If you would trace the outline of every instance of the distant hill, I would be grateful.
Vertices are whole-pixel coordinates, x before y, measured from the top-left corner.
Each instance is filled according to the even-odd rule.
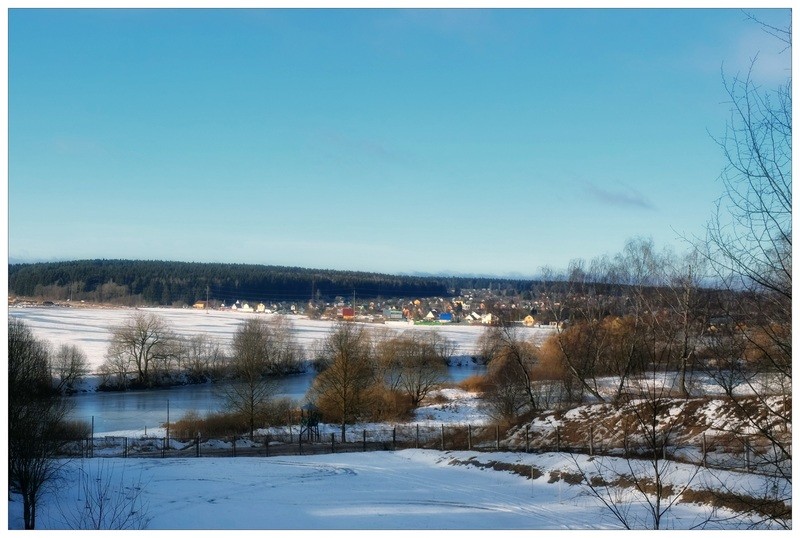
[[[245,264],[199,263],[165,261],[109,260],[98,259],[39,263],[9,264],[9,294],[53,300],[83,300],[133,305],[138,304],[158,305],[191,304],[206,299],[231,304],[236,301],[297,301],[314,299],[330,301],[337,297],[382,298],[420,298],[458,294],[461,288],[512,288],[519,291],[530,289],[531,282],[480,277],[460,277],[393,275],[363,272]]]

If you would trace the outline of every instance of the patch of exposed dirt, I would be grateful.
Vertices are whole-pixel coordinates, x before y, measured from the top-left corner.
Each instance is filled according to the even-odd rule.
[[[689,399],[676,398],[634,399],[620,404],[602,403],[581,406],[570,410],[546,411],[532,418],[530,422],[511,431],[507,440],[511,448],[523,449],[527,446],[534,450],[568,450],[586,452],[590,448],[598,453],[642,453],[664,444],[674,448],[693,448],[700,451],[704,445],[708,451],[741,452],[745,442],[752,448],[769,445],[759,441],[759,437],[765,437],[760,431],[768,431],[782,442],[791,443],[791,396],[770,402],[770,407],[778,413],[755,413],[755,409],[765,407],[754,396],[734,399],[708,397]],[[746,417],[758,416],[756,426]],[[789,419],[781,420],[781,415]]]
[[[511,464],[503,462],[489,461],[491,462],[481,462],[474,458],[467,460],[460,460],[454,459],[449,462],[450,465],[460,465],[477,467],[483,469],[487,469],[510,472],[530,479],[537,479],[544,475],[542,471],[534,466],[518,464]]]

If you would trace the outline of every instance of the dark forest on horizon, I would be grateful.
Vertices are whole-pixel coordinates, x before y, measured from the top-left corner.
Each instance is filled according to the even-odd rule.
[[[513,290],[516,294],[531,290],[537,281],[481,277],[462,277],[395,275],[368,272],[312,269],[296,267],[244,264],[95,259],[87,260],[9,264],[9,294],[46,300],[84,300],[103,303],[163,305],[190,304],[208,299],[220,302],[233,302],[237,300],[262,301],[331,301],[337,297],[382,298],[416,298],[458,296],[461,289],[480,289]]]

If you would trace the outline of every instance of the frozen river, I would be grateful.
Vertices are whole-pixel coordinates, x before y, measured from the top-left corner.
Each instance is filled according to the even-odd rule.
[[[123,431],[153,429],[166,422],[168,406],[170,420],[175,421],[190,411],[194,411],[202,415],[219,410],[225,398],[220,393],[220,385],[204,384],[160,389],[119,392],[100,392],[80,393],[69,397],[74,406],[71,414],[73,418],[90,422],[94,416],[94,434]],[[290,398],[302,403],[316,374],[308,373],[291,376],[285,376],[275,379],[275,398]],[[448,381],[457,382],[471,375],[485,371],[482,367],[455,367],[448,368]]]

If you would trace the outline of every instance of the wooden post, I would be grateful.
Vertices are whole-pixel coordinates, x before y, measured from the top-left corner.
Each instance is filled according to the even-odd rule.
[[[366,452],[366,430],[364,429],[362,433],[362,451]]]
[[[594,429],[593,425],[590,425],[588,444],[589,455],[593,457],[593,435]]]
[[[165,457],[166,445],[166,438],[162,438],[162,442],[161,457],[163,458]]]
[[[335,434],[333,433],[331,433],[331,453],[334,453],[335,451]]]
[[[749,444],[747,440],[745,440],[744,443],[745,466],[746,471],[751,471],[750,453]]]
[[[298,436],[299,450],[299,454],[301,455],[303,454],[302,449],[303,439],[302,432],[302,430]]]
[[[526,453],[530,453],[530,441],[529,436],[530,430],[530,426],[528,423],[526,426],[525,440],[526,442]]]
[[[560,444],[560,429],[557,425],[556,430],[556,452],[560,452],[561,451]]]
[[[441,424],[441,450],[443,451],[445,450],[444,429],[444,424]]]
[[[392,450],[396,450],[396,426],[394,426],[393,429],[392,434],[393,432],[392,439]]]
[[[236,457],[236,438],[234,435],[233,440],[233,457]]]
[[[472,450],[472,443],[471,426],[472,425],[468,424],[468,450]]]
[[[707,463],[707,451],[706,436],[705,431],[702,435],[701,442],[702,459],[702,463],[703,467],[706,467]]]
[[[200,448],[201,438],[199,432],[197,432],[196,437],[196,457],[199,457],[200,455]]]
[[[500,436],[499,425],[500,424],[496,425],[496,449],[499,450],[500,448]]]
[[[417,424],[416,427],[416,435],[415,448],[419,449],[419,424]]]
[[[124,438],[123,439],[123,457],[126,458],[127,458],[128,454],[128,438],[126,437]]]

